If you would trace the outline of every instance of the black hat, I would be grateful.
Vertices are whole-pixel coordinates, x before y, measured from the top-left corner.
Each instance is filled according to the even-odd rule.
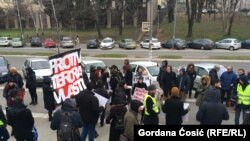
[[[156,90],[157,89],[155,85],[151,85],[148,87],[148,91]]]

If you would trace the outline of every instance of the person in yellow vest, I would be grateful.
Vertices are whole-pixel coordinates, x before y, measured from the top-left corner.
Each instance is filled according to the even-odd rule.
[[[7,141],[9,138],[10,137],[8,132],[6,128],[7,124],[6,118],[3,112],[2,107],[0,104],[0,141]]]
[[[148,94],[145,95],[144,100],[144,121],[143,119],[144,125],[157,125],[159,124],[159,120],[158,115],[160,113],[159,108],[157,105],[157,102],[155,97],[156,91],[156,87],[153,85],[152,85],[148,87]]]
[[[250,107],[250,85],[248,79],[246,75],[243,75],[239,77],[239,82],[237,86],[237,104],[235,110],[236,110],[235,113],[235,125],[239,125],[239,122],[241,111],[243,111],[243,122],[245,118],[244,116],[245,111],[247,111]]]

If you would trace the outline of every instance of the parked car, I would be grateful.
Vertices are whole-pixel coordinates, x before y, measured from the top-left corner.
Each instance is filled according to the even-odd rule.
[[[100,48],[103,49],[111,49],[115,47],[115,42],[113,38],[107,37],[103,39],[100,44]]]
[[[187,44],[185,40],[178,38],[173,38],[167,41],[162,43],[162,48],[168,48],[171,49],[169,48],[181,49],[185,49]]]
[[[107,66],[102,60],[88,59],[82,59],[82,62],[81,62],[84,67],[85,67],[85,72],[86,72],[88,77],[90,77],[90,66],[92,66],[99,67],[97,66],[104,68],[108,67]]]
[[[12,38],[8,37],[0,37],[0,46],[11,46],[12,44]]]
[[[9,63],[7,59],[3,56],[0,56],[0,84],[5,83],[7,80],[9,69],[10,64]]]
[[[41,47],[42,45],[41,39],[38,37],[31,37],[30,40],[31,47]]]
[[[207,11],[207,13],[219,13],[219,9],[213,8],[208,8]]]
[[[44,47],[47,48],[55,48],[56,46],[56,42],[51,38],[46,38],[44,41]]]
[[[13,48],[18,47],[24,47],[25,45],[25,41],[23,39],[19,38],[13,38],[12,41],[12,46]]]
[[[195,70],[197,75],[195,80],[194,81],[194,89],[198,89],[197,88],[201,81],[201,77],[204,75],[209,75],[209,71],[213,69],[215,65],[216,65],[220,66],[220,70],[217,74],[220,79],[221,74],[227,70],[223,65],[212,63],[196,63],[194,64],[195,66]],[[178,70],[181,68],[185,68],[186,70],[186,65],[181,65],[183,66],[180,66]]]
[[[73,48],[74,47],[74,43],[71,37],[62,37],[60,41],[60,46],[63,48]]]
[[[146,61],[137,61],[135,62],[130,62],[131,71],[132,71],[134,75],[133,76],[137,73],[139,68],[141,68],[147,72],[147,76],[149,77],[151,84],[156,84],[157,82],[157,77],[159,73],[160,69],[160,68],[156,62]]]
[[[161,42],[156,38],[152,38],[152,43],[151,48],[154,49],[160,49],[161,47]],[[144,40],[140,43],[140,47],[142,48],[146,48],[150,49],[150,39],[149,38]]]
[[[215,43],[216,47],[216,48],[229,49],[231,51],[238,49],[242,48],[241,47],[241,42],[238,40],[234,38],[227,38],[225,39],[224,39]]]
[[[126,38],[128,39],[122,39],[119,43],[119,48],[130,49],[136,49],[137,46],[135,41],[132,39]]]
[[[45,58],[27,58],[24,62],[22,69],[23,75],[26,80],[27,76],[27,72],[26,69],[27,67],[31,67],[33,71],[34,71],[36,76],[36,80],[38,84],[42,84],[43,80],[43,77],[46,76],[50,76],[52,73],[50,69],[50,67],[49,60]]]
[[[187,43],[187,47],[189,48],[200,49],[204,50],[207,49],[213,49],[215,46],[214,42],[212,40],[208,39],[196,39],[192,41]]]
[[[248,39],[241,42],[241,48],[245,48],[250,49],[250,39]]]
[[[89,39],[87,42],[87,49],[98,48],[99,48],[99,41],[96,39]]]

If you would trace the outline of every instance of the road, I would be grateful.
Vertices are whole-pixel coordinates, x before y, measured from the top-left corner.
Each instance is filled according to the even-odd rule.
[[[152,54],[153,58],[158,58],[158,56],[180,56],[184,58],[189,58],[194,59],[192,58],[199,59],[208,58],[212,56],[249,56],[250,50],[246,49],[242,49],[233,51],[225,50],[221,49],[207,50],[188,49],[182,50],[175,50],[165,49],[163,48],[159,50],[153,50]],[[147,49],[142,49],[138,47],[136,50],[126,50],[118,48],[118,46],[111,50],[91,49],[86,49],[86,45],[82,44],[81,43],[80,49],[81,47],[81,51],[89,56],[92,56],[98,54],[108,53],[121,54],[125,54],[131,57],[140,58],[147,58],[149,54],[149,50]],[[34,47],[16,48],[14,49],[10,47],[0,47],[0,52],[26,52],[30,53],[39,52],[48,52],[57,53],[57,48],[47,49],[49,48],[38,47]],[[63,51],[69,50],[60,48],[60,52],[65,52]]]

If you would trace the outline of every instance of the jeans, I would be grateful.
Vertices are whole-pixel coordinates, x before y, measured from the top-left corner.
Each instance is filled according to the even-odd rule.
[[[243,114],[242,112],[243,116],[243,120],[244,122],[245,111],[249,109],[249,106],[244,105],[240,104],[238,105],[236,105],[235,112],[235,125],[239,125],[239,123],[241,111],[243,111]]]
[[[95,128],[96,124],[90,123],[88,123],[84,122],[83,125],[83,127],[80,141],[85,141],[87,137],[88,134],[89,140],[90,141],[94,141],[95,135]]]

